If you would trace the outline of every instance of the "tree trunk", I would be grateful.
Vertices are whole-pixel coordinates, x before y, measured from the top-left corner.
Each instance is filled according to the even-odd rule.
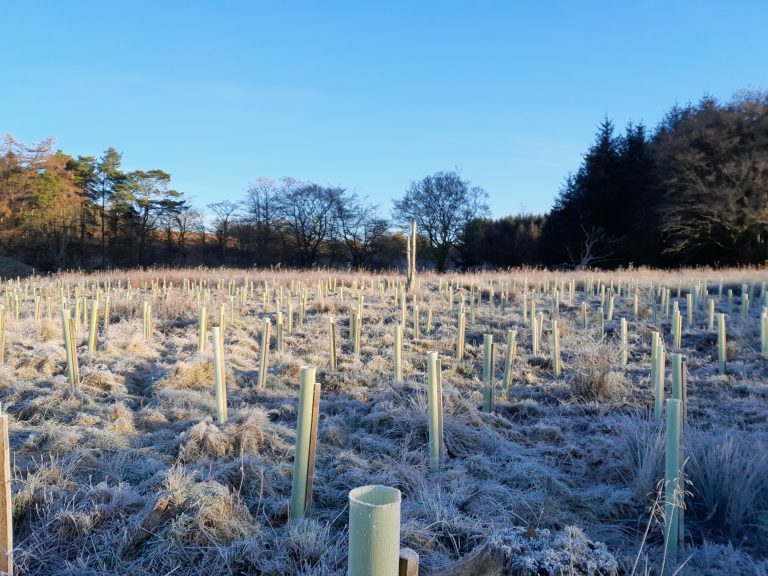
[[[101,267],[104,268],[105,266],[106,251],[105,240],[105,229],[106,231],[105,222],[105,194],[102,192],[100,217],[101,221]]]
[[[441,273],[445,271],[446,264],[450,247],[446,246],[435,247],[435,259],[436,271]]]

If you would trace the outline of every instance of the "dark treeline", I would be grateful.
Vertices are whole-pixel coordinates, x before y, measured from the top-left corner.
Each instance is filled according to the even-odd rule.
[[[642,125],[629,125],[623,134],[615,135],[612,123],[606,120],[601,124],[595,142],[586,154],[579,170],[568,177],[543,228],[539,246],[542,263],[608,267],[634,265],[664,266],[757,264],[765,262],[768,256],[768,95],[744,93],[724,105],[706,97],[695,105],[673,107],[651,135]]]
[[[468,223],[464,230],[460,247],[461,263],[466,267],[473,268],[486,266],[497,268],[516,267],[528,265],[537,265],[542,263],[542,257],[540,253],[540,238],[547,216],[539,215],[519,215],[505,217],[497,220],[484,218],[475,218]]]
[[[725,104],[708,97],[693,105],[673,107],[654,131],[632,123],[618,134],[609,119],[603,121],[577,172],[568,176],[549,214],[489,218],[485,192],[454,172],[439,172],[411,183],[401,198],[394,200],[391,220],[382,216],[381,207],[348,190],[285,178],[277,181],[262,178],[249,186],[243,198],[222,200],[199,210],[171,186],[171,175],[159,169],[124,171],[120,153],[110,147],[100,157],[72,156],[54,150],[51,139],[29,147],[7,135],[0,144],[0,253],[42,270],[160,265],[179,266],[200,265],[383,268],[401,266],[404,256],[403,229],[414,219],[419,227],[419,266],[472,268],[530,266],[602,267],[760,264],[768,260],[768,94],[744,93]]]

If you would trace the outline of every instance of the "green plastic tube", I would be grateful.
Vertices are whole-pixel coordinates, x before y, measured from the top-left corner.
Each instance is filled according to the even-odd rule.
[[[294,521],[305,517],[307,489],[307,482],[309,470],[311,436],[315,387],[316,368],[311,366],[305,366],[300,369],[300,382],[297,429],[296,434],[295,450],[290,511],[290,520]]]
[[[665,395],[664,385],[665,377],[665,353],[662,342],[659,342],[656,347],[656,352],[654,374],[654,394],[655,398],[654,411],[654,416],[656,421],[661,421]]]
[[[493,357],[493,334],[484,334],[483,339],[483,410],[487,412],[493,411],[494,405],[494,392]]]
[[[664,511],[665,525],[664,529],[665,537],[665,563],[674,563],[677,555],[679,532],[679,512],[682,505],[682,488],[679,483],[680,477],[680,445],[681,423],[681,401],[676,399],[667,400],[666,437],[665,479],[665,488]]]
[[[719,312],[718,316],[718,366],[719,374],[724,375],[726,372],[726,329],[725,314]]]
[[[672,399],[682,400],[683,396],[682,387],[682,354],[676,353],[671,356],[671,391]]]
[[[269,318],[264,318],[263,323],[261,346],[260,354],[259,371],[258,382],[259,380],[259,388],[263,389],[266,387],[268,360],[268,354],[270,339],[270,332],[271,326]]]
[[[335,320],[333,316],[328,316],[329,336],[329,365],[330,369],[335,371],[337,366],[336,339],[336,331]]]
[[[400,510],[401,496],[400,491],[394,488],[378,485],[369,485],[353,489],[349,493],[349,531],[348,576],[398,576],[400,543]]]
[[[215,392],[217,411],[217,421],[220,425],[225,423],[227,419],[227,400],[225,382],[225,374],[223,364],[223,345],[221,335],[220,327],[217,326],[212,328],[212,333],[214,360],[214,370]]]
[[[73,362],[74,355],[72,350],[71,319],[70,311],[67,307],[62,310],[62,316],[63,336],[67,361],[67,369],[69,388],[73,392],[77,385],[75,374],[75,368]]]
[[[627,320],[623,316],[620,320],[621,348],[621,352],[622,364],[627,366],[628,360],[628,331]]]
[[[96,350],[97,336],[98,316],[99,302],[97,296],[92,302],[91,309],[89,329],[88,348],[89,353],[94,353]]]
[[[463,359],[464,351],[465,325],[465,318],[464,305],[460,304],[457,322],[456,351],[456,357],[459,362]]]
[[[558,323],[555,319],[552,323],[552,356],[553,376],[558,379],[561,375],[561,364],[560,343],[559,328]]]
[[[686,295],[687,325],[689,329],[693,328],[694,316],[694,308],[693,295],[690,293]]]
[[[429,421],[428,419],[429,441],[429,448],[430,468],[432,472],[438,472],[440,469],[442,438],[440,437],[441,429],[440,423],[442,399],[439,384],[439,371],[438,352],[428,352],[427,357],[428,406]]]
[[[208,309],[204,306],[200,308],[200,318],[199,331],[197,345],[197,349],[201,352],[205,352],[206,345],[207,341],[206,335],[208,331]]]
[[[506,348],[505,361],[503,385],[505,391],[508,391],[511,385],[512,375],[512,364],[514,360],[516,352],[516,330],[507,330],[507,344]]]

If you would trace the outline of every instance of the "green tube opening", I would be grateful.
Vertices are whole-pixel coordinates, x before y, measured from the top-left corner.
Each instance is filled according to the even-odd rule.
[[[398,572],[400,541],[400,511],[401,495],[399,489],[378,485],[369,485],[353,489],[349,493],[350,510],[349,515],[349,539],[348,576],[397,576]]]

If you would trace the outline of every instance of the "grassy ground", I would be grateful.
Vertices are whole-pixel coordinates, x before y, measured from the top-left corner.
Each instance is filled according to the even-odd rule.
[[[658,285],[669,287],[683,314],[682,353],[687,360],[688,387],[686,548],[681,552],[682,574],[765,574],[768,570],[768,371],[760,350],[761,271],[709,271],[554,274],[536,271],[455,276],[424,275],[408,297],[402,381],[393,381],[393,325],[400,321],[401,307],[394,304],[395,276],[217,270],[39,278],[5,284],[8,321],[5,364],[0,367],[0,402],[10,419],[17,574],[91,575],[346,574],[348,490],[367,484],[385,484],[402,490],[401,540],[420,554],[423,573],[436,573],[485,543],[503,556],[510,574],[659,574],[663,559],[663,528],[658,491],[664,464],[664,429],[652,419],[653,393],[649,383],[651,332],[660,330],[671,354],[670,322],[658,308]],[[312,518],[287,524],[294,451],[299,368],[315,364],[322,388]],[[85,324],[78,334],[81,385],[69,392],[59,314],[62,293],[92,295],[95,284],[111,283],[111,323],[99,332],[97,352],[87,352]],[[198,306],[207,305],[211,325],[218,325],[218,305],[226,304],[225,349],[229,420],[217,426],[211,353],[198,350]],[[442,359],[445,459],[440,473],[429,473],[425,353],[438,350]],[[686,292],[707,279],[718,310],[728,314],[728,372],[718,375],[715,334],[707,329],[706,301],[700,299],[691,328],[686,325]],[[275,318],[281,288],[284,316],[290,301],[295,314],[293,334],[285,334],[282,353],[272,339],[266,390],[257,388],[262,318]],[[491,332],[498,343],[495,366],[497,395],[495,412],[482,412],[482,334]],[[455,361],[457,302],[475,290],[480,296],[472,321],[468,302],[464,360]],[[541,351],[532,355],[530,325],[522,316],[523,293],[544,315]],[[347,331],[350,312],[361,292],[365,302],[360,356],[355,358]],[[616,294],[614,315],[599,336],[599,283]],[[500,387],[508,329],[518,330],[509,391]],[[560,326],[563,374],[553,378],[550,351],[552,317]],[[338,371],[328,370],[328,315],[338,323]],[[155,326],[149,342],[142,337],[143,301],[152,301]],[[629,320],[628,365],[620,363],[619,317]],[[740,318],[741,288],[746,281],[753,292],[748,319]],[[420,309],[420,338],[413,337],[412,306]],[[304,323],[298,322],[299,294],[308,291]],[[553,317],[552,291],[558,283],[560,306]],[[582,301],[589,303],[588,327],[582,326]],[[432,331],[426,332],[427,310],[432,310]],[[593,290],[585,297],[583,283],[591,278]],[[639,316],[634,315],[634,292],[639,295]],[[725,295],[733,289],[733,312]],[[320,297],[319,283],[331,285]],[[573,300],[567,284],[575,279]]]

